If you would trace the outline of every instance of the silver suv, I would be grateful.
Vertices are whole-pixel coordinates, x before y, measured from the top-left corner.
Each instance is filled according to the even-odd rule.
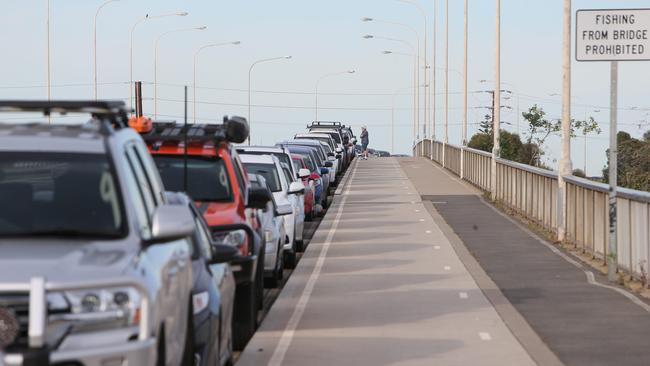
[[[167,204],[156,168],[140,136],[128,126],[128,118],[121,102],[22,102],[0,101],[0,112],[60,113],[65,115],[91,114],[91,121],[77,125],[45,124],[0,124],[0,299],[0,365],[179,365],[192,363],[191,335],[188,331],[188,319],[192,319],[192,280],[189,236],[193,231],[193,220],[188,207]]]

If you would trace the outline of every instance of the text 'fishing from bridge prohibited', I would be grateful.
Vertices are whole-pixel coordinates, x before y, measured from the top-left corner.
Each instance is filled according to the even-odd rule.
[[[611,9],[607,10],[577,10],[576,15],[576,61],[637,61],[650,60],[650,9]]]

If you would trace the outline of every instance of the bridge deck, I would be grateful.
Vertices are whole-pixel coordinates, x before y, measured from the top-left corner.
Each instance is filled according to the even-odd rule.
[[[414,185],[407,177],[395,158],[357,161],[351,170],[349,178],[289,281],[259,330],[239,359],[239,365],[467,365],[529,365],[535,363],[481,290],[446,236],[430,214]],[[545,345],[539,341],[536,345],[544,353]],[[429,164],[421,169],[432,169]]]

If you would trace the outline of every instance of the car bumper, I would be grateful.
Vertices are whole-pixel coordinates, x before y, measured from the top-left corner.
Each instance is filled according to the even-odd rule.
[[[63,364],[81,364],[85,366],[95,366],[114,365],[118,366],[139,365],[153,365],[156,361],[156,356],[155,352],[156,342],[155,338],[149,338],[148,340],[142,341],[134,341],[119,345],[99,347],[90,347],[76,350],[58,351],[54,351],[49,354],[49,363],[45,363],[39,358],[42,354],[38,355],[34,352],[28,351],[21,354],[4,354],[0,351],[0,365],[7,366],[45,366],[58,363]]]

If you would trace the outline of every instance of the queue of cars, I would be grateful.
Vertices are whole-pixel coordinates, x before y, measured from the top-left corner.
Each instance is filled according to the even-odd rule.
[[[286,269],[297,266],[298,253],[305,250],[304,222],[323,215],[331,201],[331,192],[353,159],[355,139],[351,129],[337,122],[314,122],[303,132],[274,146],[254,147],[241,145],[249,135],[248,123],[240,117],[225,118],[222,124],[180,124],[173,122],[154,122],[141,116],[129,118],[122,102],[0,101],[0,112],[81,115],[91,115],[90,121],[74,125],[38,123],[0,124],[0,365],[226,365],[232,363],[233,350],[242,349],[256,331],[265,287],[279,287]]]

